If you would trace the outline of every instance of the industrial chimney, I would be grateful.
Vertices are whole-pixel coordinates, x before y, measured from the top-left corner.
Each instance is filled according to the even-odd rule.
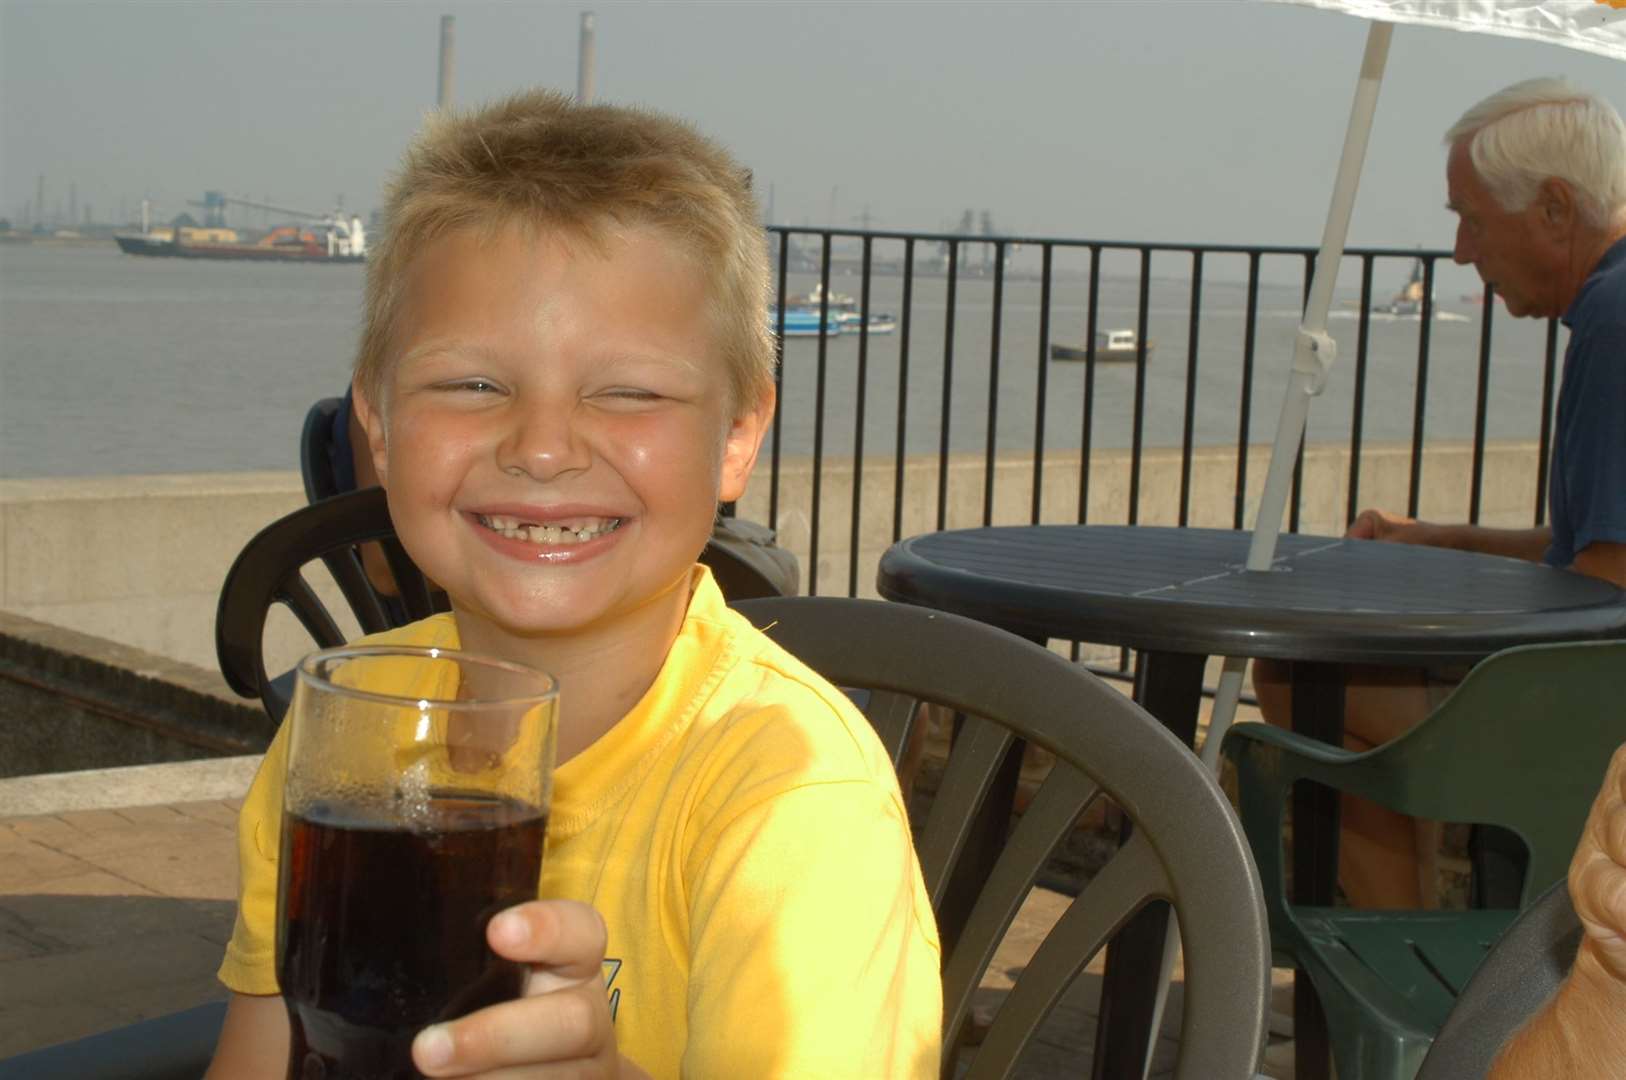
[[[578,83],[577,94],[578,102],[582,104],[590,104],[594,97],[595,43],[594,14],[590,11],[581,13],[578,66]]]
[[[437,97],[437,106],[443,109],[451,107],[453,98],[454,58],[454,35],[455,17],[450,15],[442,15],[440,25],[440,42]]]

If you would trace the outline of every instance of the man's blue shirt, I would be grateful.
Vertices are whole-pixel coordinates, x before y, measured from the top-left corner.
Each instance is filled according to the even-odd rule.
[[[1550,482],[1550,515],[1553,539],[1543,559],[1552,566],[1569,567],[1580,551],[1597,542],[1626,543],[1626,239],[1611,246],[1591,273],[1562,319],[1570,331],[1558,403]]]

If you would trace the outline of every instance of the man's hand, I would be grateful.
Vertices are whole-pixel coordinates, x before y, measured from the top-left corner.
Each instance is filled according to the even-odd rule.
[[[485,1008],[457,1020],[427,1028],[417,1036],[413,1046],[414,1064],[429,1077],[452,1077],[556,1075],[613,1078],[643,1077],[642,1071],[619,1056],[602,971],[606,942],[605,922],[592,907],[573,901],[554,900],[523,903],[494,916],[487,928],[487,941],[498,955],[531,965],[521,998]]]
[[[1428,544],[1432,542],[1426,535],[1431,526],[1411,518],[1393,514],[1380,509],[1370,508],[1361,512],[1349,526],[1345,534],[1347,538],[1422,544]]]
[[[1595,800],[1569,871],[1569,887],[1573,904],[1586,932],[1586,943],[1602,972],[1626,990],[1626,744],[1613,755],[1604,784]]]
[[[1488,1080],[1619,1080],[1626,1062],[1626,748],[1624,744],[1613,756],[1602,787],[1595,800],[1570,867],[1568,879],[1569,895],[1585,931],[1574,965],[1554,998],[1507,1044],[1488,1076]]]

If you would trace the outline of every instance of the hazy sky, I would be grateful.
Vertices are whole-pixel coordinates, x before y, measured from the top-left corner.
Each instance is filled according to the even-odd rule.
[[[575,90],[579,12],[596,11],[599,99],[651,105],[685,116],[732,147],[772,192],[778,222],[853,225],[866,210],[877,227],[945,229],[966,209],[990,210],[1001,232],[1079,237],[1313,244],[1318,240],[1367,27],[1360,19],[1299,8],[1228,0],[1039,3],[837,2],[687,3],[415,2],[116,2],[0,0],[0,215],[19,216],[45,174],[47,208],[66,207],[69,182],[104,221],[150,197],[167,218],[209,190],[325,212],[338,196],[363,213],[378,205],[380,185],[435,95],[439,15],[456,15],[456,102],[466,105],[533,84]],[[1350,240],[1354,243],[1449,246],[1440,135],[1467,105],[1505,84],[1538,74],[1564,74],[1626,108],[1626,64],[1542,44],[1397,27]]]

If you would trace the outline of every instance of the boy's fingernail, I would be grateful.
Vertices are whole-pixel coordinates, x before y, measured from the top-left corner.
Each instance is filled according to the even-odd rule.
[[[509,947],[519,947],[524,945],[529,937],[529,925],[521,915],[513,911],[504,911],[493,918],[492,933],[500,943]]]
[[[420,1032],[415,1041],[415,1056],[425,1067],[436,1068],[444,1066],[451,1062],[454,1050],[452,1037],[444,1024],[438,1024],[429,1027]]]

